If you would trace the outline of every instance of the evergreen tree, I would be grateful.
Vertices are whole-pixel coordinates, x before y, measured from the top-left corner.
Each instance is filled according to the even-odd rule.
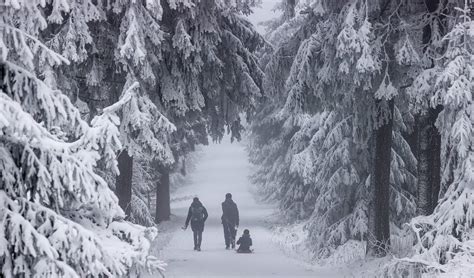
[[[275,49],[263,54],[261,61],[265,68],[264,89],[272,99],[265,99],[252,127],[250,145],[252,162],[260,165],[253,178],[269,196],[279,201],[284,212],[293,219],[304,220],[310,236],[310,243],[319,259],[329,257],[352,238],[374,244],[379,255],[389,251],[403,255],[411,251],[401,249],[412,243],[403,223],[410,222],[416,236],[415,257],[401,261],[413,267],[424,265],[423,271],[430,273],[453,270],[455,265],[469,257],[468,245],[471,226],[471,194],[468,184],[472,184],[469,153],[472,146],[472,120],[470,116],[472,84],[471,69],[472,52],[470,30],[472,23],[469,3],[461,1],[415,1],[408,3],[393,1],[309,1],[299,4],[295,18],[288,17],[271,21],[267,37]],[[394,266],[392,275],[405,270]],[[431,216],[412,218],[418,214],[429,214],[434,210]],[[383,246],[393,239],[394,247]],[[286,8],[284,0],[279,7]],[[289,30],[283,36],[281,30]]]
[[[427,215],[432,213],[437,204],[441,180],[440,176],[441,172],[441,137],[438,130],[435,125],[439,114],[442,109],[442,105],[438,104],[435,108],[428,104],[430,96],[421,99],[414,85],[412,96],[418,100],[413,106],[414,110],[419,110],[416,120],[417,139],[416,146],[416,153],[418,160],[418,182],[417,186],[418,190],[417,203],[418,209],[420,214]],[[426,0],[426,13],[428,16],[422,31],[422,42],[425,46],[421,58],[420,68],[432,68],[434,63],[432,55],[434,55],[442,37],[443,23],[443,16],[440,14],[442,6],[438,0]]]
[[[90,125],[81,118],[80,112],[71,102],[69,98],[56,88],[53,68],[63,64],[69,64],[69,60],[51,49],[38,39],[40,32],[48,27],[48,20],[58,20],[75,5],[66,1],[48,1],[53,11],[46,19],[44,11],[46,3],[42,1],[10,1],[1,7],[1,48],[0,137],[0,196],[1,201],[0,214],[1,225],[0,234],[0,260],[5,277],[42,276],[78,277],[88,275],[95,277],[106,276],[136,276],[143,271],[160,271],[164,264],[148,254],[150,241],[156,236],[156,228],[146,229],[116,220],[123,215],[116,198],[105,181],[96,171],[98,164],[113,172],[118,172],[116,154],[121,147],[118,113],[136,98],[135,84],[126,90],[118,102],[103,109],[102,113],[93,117]],[[106,239],[113,243],[106,245],[102,242]],[[37,72],[44,72],[43,76],[38,77]]]
[[[252,141],[253,161],[263,164],[267,161],[277,162],[257,172],[256,181],[268,184],[275,184],[278,189],[272,192],[285,192],[274,197],[281,200],[285,211],[296,211],[297,219],[306,219],[311,242],[318,257],[325,258],[331,255],[339,245],[343,245],[351,239],[375,242],[388,241],[388,223],[399,225],[414,215],[415,175],[404,167],[417,165],[402,132],[407,132],[410,113],[399,108],[406,105],[407,99],[400,95],[396,101],[391,99],[398,95],[398,89],[404,81],[401,74],[403,68],[385,61],[394,60],[395,52],[390,50],[396,37],[390,28],[397,23],[388,21],[381,29],[378,22],[386,20],[383,16],[375,17],[368,15],[381,14],[383,9],[378,6],[356,1],[316,1],[308,6],[301,7],[297,17],[281,24],[279,28],[288,28],[297,23],[301,24],[291,36],[283,39],[269,59],[264,57],[266,63],[266,90],[282,95],[284,101],[264,103],[263,118],[260,122],[269,126],[263,130],[260,123],[255,123],[254,136],[259,139],[259,133],[278,138],[278,142],[267,137],[269,148],[263,147],[256,140]],[[377,140],[372,135],[393,120],[395,116],[399,121],[382,134],[384,139],[394,143],[380,145],[386,149],[380,155],[386,166],[376,186],[384,186],[385,199],[374,196],[374,169],[381,169],[382,163],[374,163],[373,157]],[[376,240],[372,239],[372,228],[370,218],[374,219],[372,202],[377,202],[385,207],[379,210],[386,214],[378,218],[384,222],[385,228]],[[270,80],[287,80],[283,88],[276,82]],[[395,5],[389,9],[395,13],[402,13]],[[283,68],[289,62],[291,69],[288,74]],[[283,129],[275,128],[279,118]],[[297,52],[282,52],[286,49],[295,49],[296,45]],[[397,215],[389,222],[389,213]],[[267,177],[278,180],[269,182]],[[276,133],[268,132],[271,127]],[[381,253],[387,250],[381,246]],[[401,210],[404,205],[409,210]],[[282,161],[273,156],[282,157]]]
[[[88,6],[94,8],[99,16],[91,19],[82,17],[82,13],[72,13],[52,38],[47,42],[59,49],[73,49],[78,42],[73,39],[69,41],[63,33],[69,32],[70,25],[78,21],[86,21],[86,28],[79,30],[85,33],[88,38],[86,42],[88,47],[84,50],[80,59],[75,59],[75,64],[71,67],[64,67],[60,69],[70,77],[68,81],[80,92],[80,96],[89,106],[90,110],[94,113],[120,97],[122,90],[134,82],[138,82],[137,93],[134,99],[121,111],[120,116],[122,120],[120,128],[121,138],[124,148],[119,157],[121,172],[116,178],[115,190],[121,206],[125,211],[127,216],[136,217],[129,215],[133,211],[138,211],[130,205],[139,205],[138,201],[131,203],[132,199],[138,200],[131,193],[137,191],[132,189],[133,164],[133,158],[144,159],[155,159],[166,165],[172,164],[174,160],[168,141],[170,135],[175,129],[174,125],[170,123],[165,115],[161,113],[161,102],[152,94],[156,89],[156,73],[153,69],[159,62],[164,31],[161,30],[160,21],[163,12],[159,1],[134,2],[122,1],[111,1],[110,3],[100,2],[89,3]]]
[[[420,271],[429,275],[437,275],[445,273],[453,277],[461,277],[474,274],[474,270],[468,262],[472,259],[472,248],[468,245],[472,242],[473,189],[474,180],[473,171],[473,120],[472,116],[473,106],[472,98],[473,86],[473,43],[474,39],[472,35],[473,19],[468,1],[448,1],[443,8],[445,13],[451,16],[447,23],[447,32],[441,42],[445,47],[439,49],[439,63],[421,72],[415,81],[414,86],[422,96],[430,96],[429,105],[434,108],[441,104],[443,108],[437,119],[437,128],[441,133],[442,181],[441,198],[433,213],[427,216],[420,216],[413,219],[410,224],[416,235],[415,254],[411,257],[395,263],[387,269],[391,272],[400,268],[399,263],[410,269],[416,265]]]

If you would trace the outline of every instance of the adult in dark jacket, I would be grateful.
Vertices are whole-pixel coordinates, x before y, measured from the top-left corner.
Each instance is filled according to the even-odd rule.
[[[239,212],[236,203],[232,199],[231,193],[226,193],[225,200],[222,204],[222,208],[223,214],[221,218],[223,226],[226,249],[229,249],[229,247],[235,248],[235,239],[237,230],[239,223]]]
[[[194,250],[201,251],[202,235],[204,228],[204,224],[207,218],[208,218],[208,214],[206,208],[202,204],[197,197],[195,197],[189,209],[184,228],[185,230],[191,222],[191,228],[193,232],[194,244]]]
[[[239,253],[251,253],[250,247],[252,246],[252,240],[248,229],[245,229],[242,236],[241,236],[237,242],[238,245],[240,245],[237,251]]]

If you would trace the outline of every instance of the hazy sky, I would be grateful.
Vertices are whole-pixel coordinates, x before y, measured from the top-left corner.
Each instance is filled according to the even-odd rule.
[[[263,33],[264,30],[263,26],[259,26],[258,23],[264,21],[271,19],[277,16],[279,14],[272,11],[272,10],[275,5],[278,1],[276,0],[263,0],[260,8],[256,8],[254,9],[254,13],[248,17],[250,21],[254,24],[259,32]]]

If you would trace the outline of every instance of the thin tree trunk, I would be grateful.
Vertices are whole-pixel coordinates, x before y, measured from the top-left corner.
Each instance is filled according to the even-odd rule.
[[[374,181],[375,191],[374,199],[375,218],[374,229],[376,244],[374,249],[376,256],[384,256],[390,244],[390,229],[389,225],[390,205],[390,168],[391,160],[392,138],[394,101],[392,98],[388,104],[390,115],[389,119],[377,130],[375,136],[376,143],[374,162]],[[381,101],[377,101],[377,105],[382,105]]]
[[[408,143],[410,147],[410,149],[412,153],[418,161],[419,153],[419,144],[418,140],[419,136],[418,124],[419,126],[418,120],[419,122],[419,117],[415,117],[414,122],[414,129],[411,133],[403,134],[404,137]]]
[[[430,176],[430,180],[432,189],[431,196],[431,203],[430,214],[432,213],[437,205],[439,197],[441,182],[441,135],[435,126],[435,124],[439,114],[443,109],[440,104],[436,109],[430,109],[430,119],[432,127],[431,132],[431,148],[430,155],[431,153],[430,164],[431,171]]]
[[[428,215],[432,213],[437,204],[441,180],[440,176],[441,166],[441,137],[437,130],[435,124],[439,114],[442,109],[442,105],[435,108],[428,108],[428,112],[424,115],[418,116],[417,126],[418,134],[418,146],[419,152],[418,157],[417,206],[418,213],[422,215]],[[430,25],[426,25],[423,30],[423,44],[429,44],[432,35]],[[439,4],[439,0],[425,0],[426,6],[429,12],[435,12]]]
[[[429,115],[420,115],[417,122],[418,126],[417,126],[419,138],[418,139],[418,148],[419,152],[418,157],[418,164],[417,195],[417,206],[418,214],[422,215],[426,215],[430,214],[431,210],[432,202],[432,194],[431,177],[430,160],[432,156],[430,152],[431,152],[430,140],[431,131]]]
[[[125,212],[126,216],[130,215],[131,208],[130,205],[132,193],[132,185],[133,163],[133,158],[129,156],[128,152],[124,149],[118,157],[118,166],[120,173],[117,177],[116,182],[116,188],[115,192],[118,197],[120,206]]]
[[[184,176],[188,175],[187,174],[186,164],[186,160],[185,156],[183,156],[182,163],[181,174]]]
[[[436,128],[435,123],[442,108],[443,107],[439,106],[436,109],[430,108],[428,114],[419,116],[418,121],[417,128],[419,131],[418,146],[419,152],[417,157],[418,161],[417,200],[417,210],[420,215],[428,215],[432,213],[437,204],[441,180],[441,136]]]
[[[295,12],[296,0],[287,0],[286,7],[285,12],[284,10],[284,15],[287,20],[295,17]]]
[[[161,171],[160,172],[160,178],[159,182],[157,186],[156,197],[156,206],[155,221],[158,223],[165,221],[170,220],[171,211],[170,206],[170,180],[169,175],[170,175],[168,167],[160,167]]]
[[[148,209],[151,209],[151,200],[150,191],[147,191],[147,205]]]

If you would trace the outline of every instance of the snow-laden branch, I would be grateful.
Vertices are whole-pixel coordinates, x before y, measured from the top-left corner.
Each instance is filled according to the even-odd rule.
[[[121,108],[130,101],[134,94],[136,94],[136,90],[140,87],[138,82],[134,82],[130,87],[126,89],[126,90],[119,101],[103,109],[103,113],[114,113]]]
[[[38,39],[22,30],[18,28],[2,23],[0,23],[0,29],[2,29],[8,34],[12,32],[17,34],[13,36],[15,37],[17,41],[19,36],[21,38],[26,37],[34,43],[34,47],[30,47],[24,43],[24,39],[19,39],[25,49],[29,49],[35,51],[38,47],[42,49],[49,54],[49,55],[54,61],[56,65],[64,64],[69,65],[70,61],[63,56],[55,52]],[[8,51],[7,47],[3,44],[0,45],[2,49],[2,60],[4,63],[7,59]],[[30,52],[29,55],[33,56],[33,53]]]

